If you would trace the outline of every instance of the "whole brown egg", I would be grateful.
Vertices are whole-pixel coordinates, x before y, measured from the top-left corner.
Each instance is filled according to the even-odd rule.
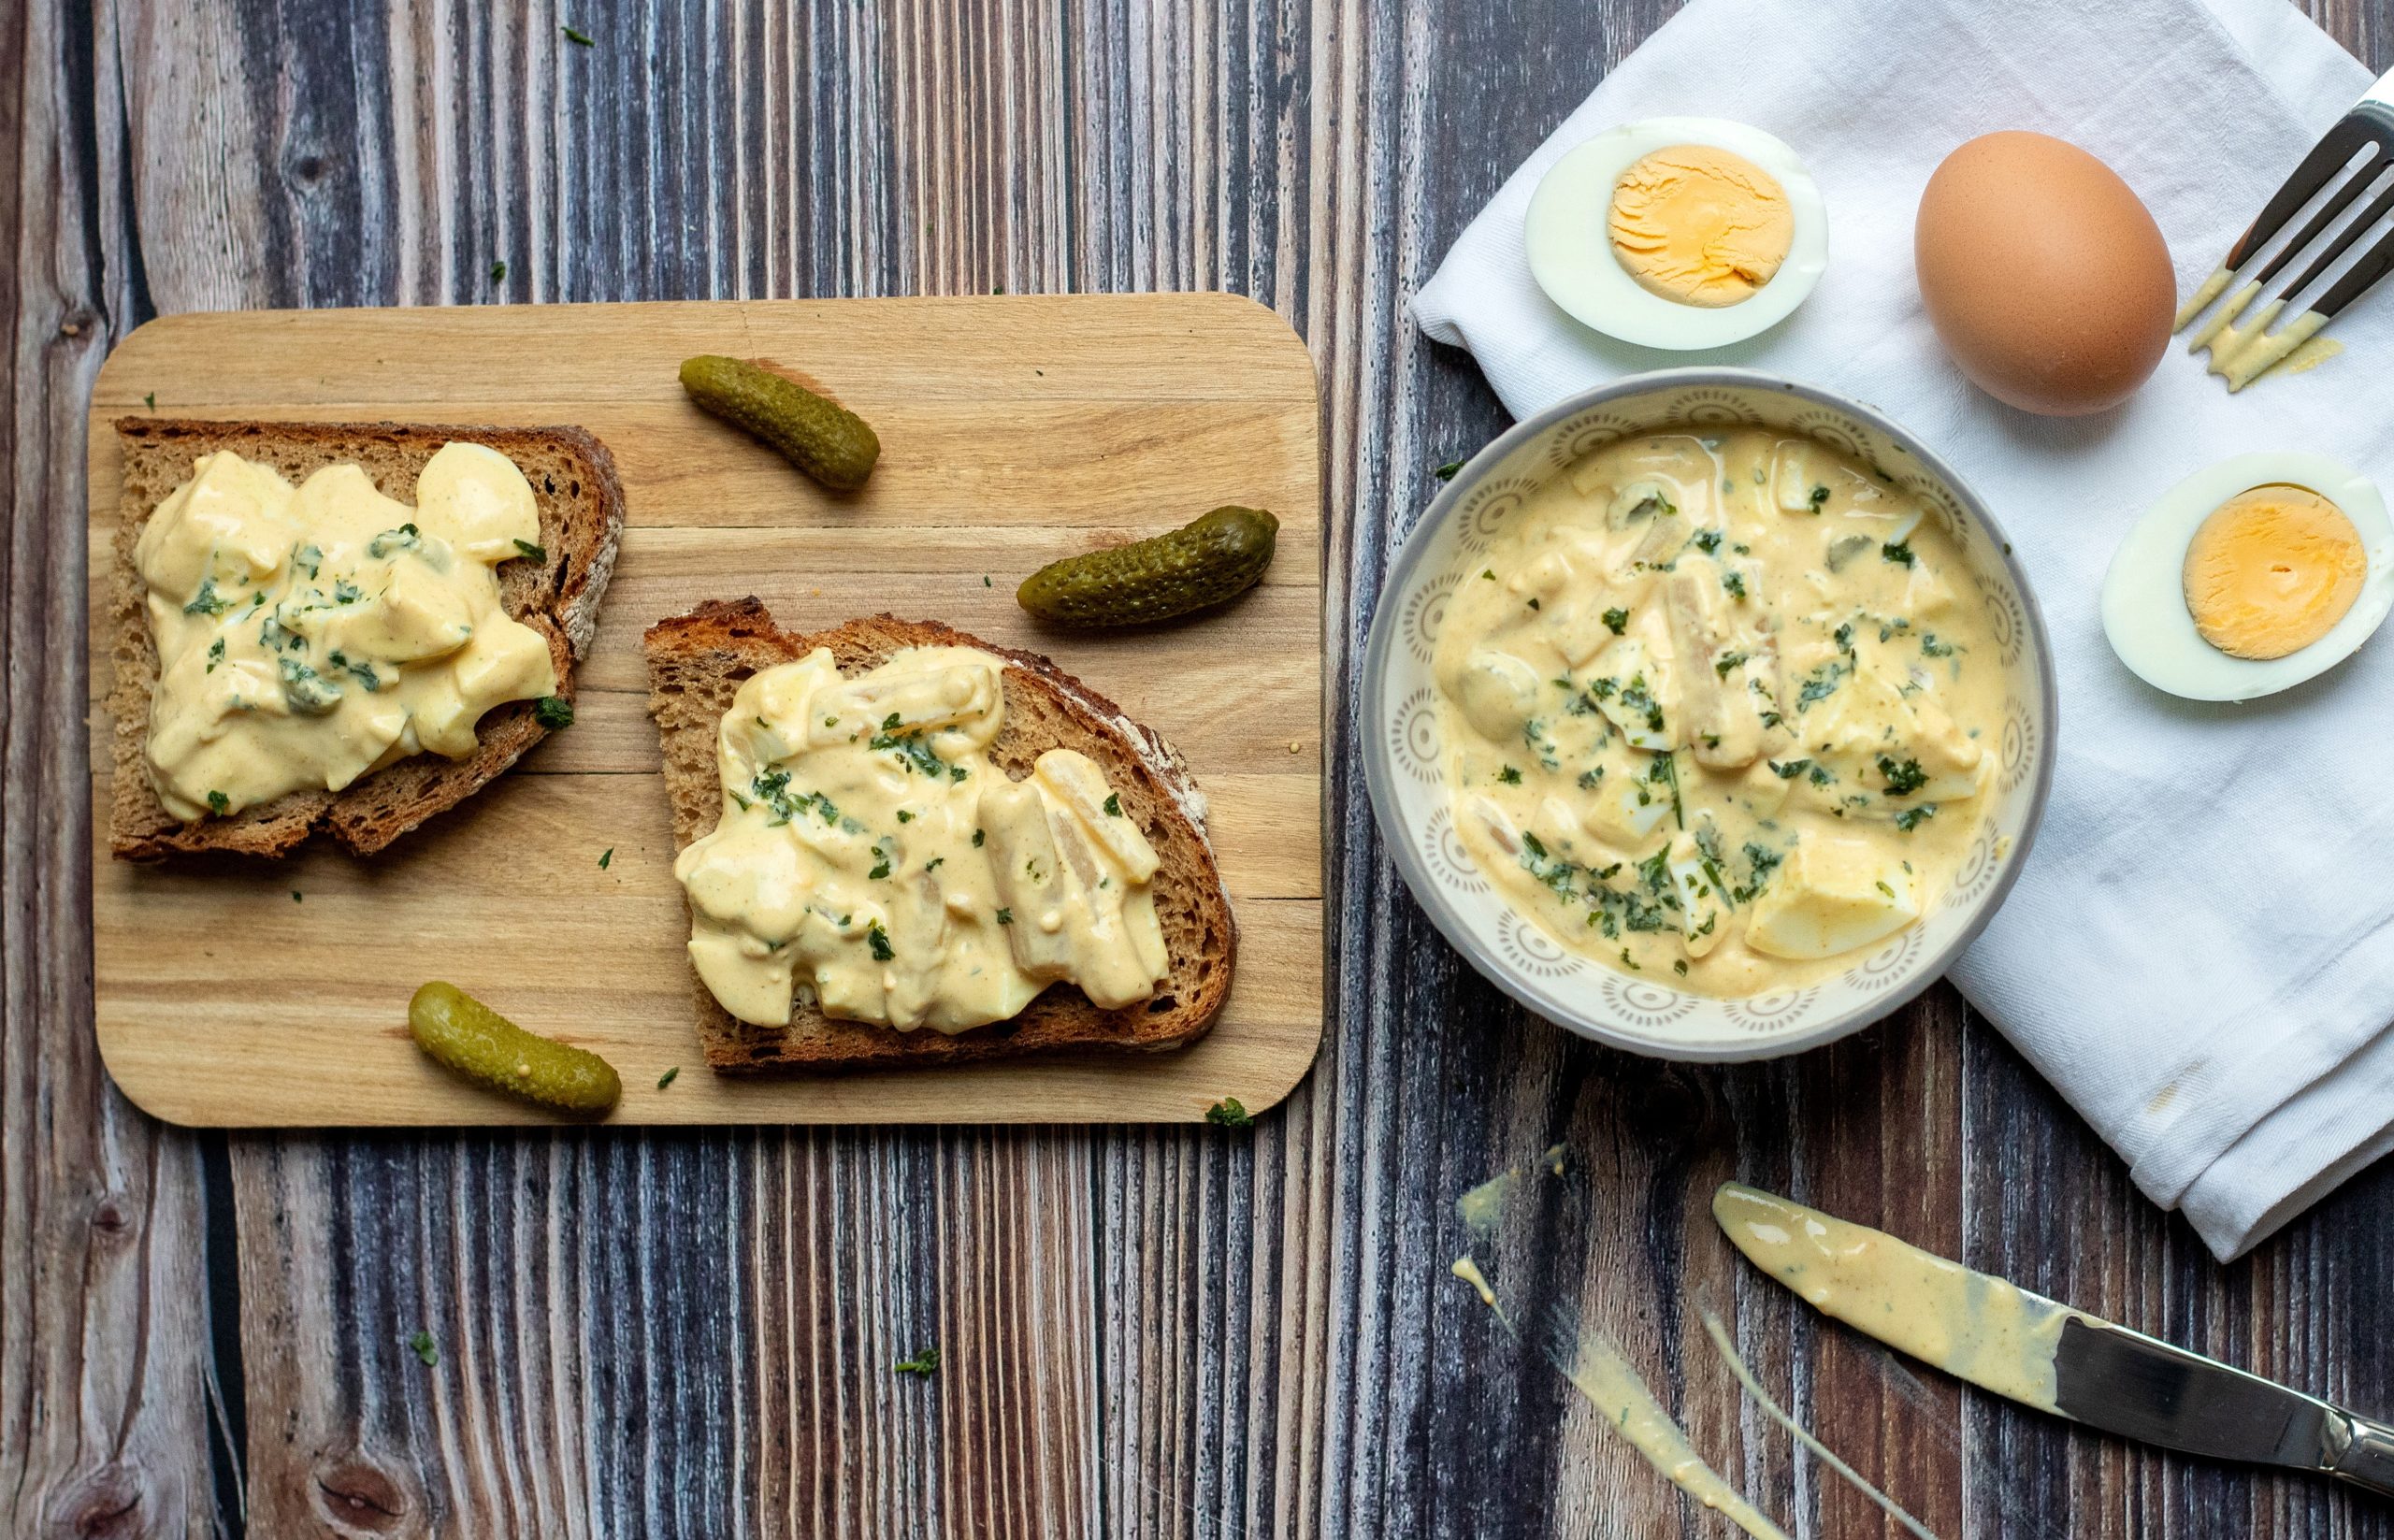
[[[2150,212],[2124,180],[2095,156],[2063,140],[2035,132],[1991,133],[1962,144],[1938,167],[1922,195],[1915,223],[1915,269],[1925,308],[1943,346],[1965,375],[1996,398],[2032,413],[2082,416],[2125,401],[2151,374],[2166,347],[2176,304],[2173,270],[2166,243]]]

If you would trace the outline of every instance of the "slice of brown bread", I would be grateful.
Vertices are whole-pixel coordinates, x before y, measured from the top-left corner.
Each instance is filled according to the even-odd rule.
[[[1049,747],[1072,746],[1098,762],[1161,858],[1154,896],[1170,959],[1170,974],[1150,1001],[1103,1011],[1069,984],[1051,985],[1015,1018],[954,1035],[835,1019],[801,1004],[788,1029],[749,1027],[731,1016],[692,975],[702,1047],[711,1067],[727,1073],[815,1072],[935,1064],[1060,1050],[1161,1050],[1187,1045],[1209,1029],[1231,987],[1236,943],[1234,918],[1204,828],[1205,803],[1179,756],[1162,739],[1040,655],[990,644],[938,623],[871,616],[810,635],[783,632],[757,598],[711,602],[649,627],[644,641],[678,849],[714,829],[721,813],[716,729],[743,681],[763,669],[827,646],[844,672],[867,670],[905,648],[938,645],[973,646],[1002,658],[1003,725],[989,753],[993,765],[1019,779]]]
[[[459,761],[427,754],[398,761],[339,792],[299,791],[226,817],[182,824],[159,803],[143,759],[159,664],[133,550],[141,528],[160,503],[191,475],[196,457],[225,449],[274,468],[295,483],[324,467],[354,462],[384,495],[412,504],[417,473],[441,446],[456,439],[484,444],[511,457],[533,488],[545,562],[512,561],[498,568],[502,606],[548,640],[562,698],[572,699],[574,664],[590,647],[601,597],[611,577],[625,515],[625,499],[612,456],[596,438],[577,427],[509,428],[409,425],[228,422],[123,418],[114,423],[123,458],[121,512],[104,604],[113,640],[114,679],[106,705],[113,721],[110,844],[119,858],[146,859],[201,850],[281,857],[321,829],[358,854],[369,855],[478,791],[546,735],[529,700],[503,704],[482,717],[476,752]]]

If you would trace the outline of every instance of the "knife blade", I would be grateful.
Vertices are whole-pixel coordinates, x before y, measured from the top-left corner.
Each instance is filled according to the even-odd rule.
[[[1889,1346],[1997,1394],[2109,1432],[2195,1454],[2330,1475],[2394,1497],[2394,1427],[2089,1315],[1869,1229],[1733,1182],[1715,1192],[1713,1214],[1731,1242],[1753,1262],[1821,1311]]]

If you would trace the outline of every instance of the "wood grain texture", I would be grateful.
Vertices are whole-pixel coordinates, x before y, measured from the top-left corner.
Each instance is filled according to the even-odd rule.
[[[148,323],[112,353],[94,387],[90,421],[90,592],[105,597],[121,519],[122,451],[111,425],[130,413],[529,425],[563,422],[600,430],[621,473],[629,533],[580,674],[575,726],[461,808],[368,862],[326,850],[279,863],[117,861],[95,830],[93,907],[98,1043],[111,1077],[142,1109],[178,1123],[233,1127],[547,1124],[555,1118],[444,1074],[407,1037],[406,1000],[428,974],[445,978],[508,1015],[605,1056],[626,1080],[615,1124],[1197,1121],[1226,1097],[1258,1112],[1277,1103],[1310,1066],[1323,1018],[1322,895],[1320,828],[1322,698],[1319,410],[1311,361],[1281,318],[1237,295],[1152,295],[285,311],[173,316]],[[1160,1056],[1088,1054],[868,1074],[731,1079],[699,1070],[681,891],[640,636],[656,620],[752,594],[794,631],[883,612],[950,622],[999,645],[1040,651],[1175,743],[1208,799],[1214,849],[1242,931],[1232,991],[1212,1029],[1189,1049]],[[1053,556],[1169,526],[1227,501],[1278,511],[1281,546],[1262,584],[1209,620],[1134,636],[1045,629],[1013,602],[1016,581]],[[886,450],[863,490],[835,496],[692,406],[676,379],[683,357],[724,350],[803,369],[876,425]],[[112,765],[94,754],[93,805],[109,806]],[[107,732],[103,669],[92,678],[94,734]],[[105,602],[94,604],[91,656],[107,656]]]
[[[1894,1534],[1736,1401],[1694,1334],[1693,1303],[1734,1310],[1738,1334],[1781,1398],[1948,1537],[2387,1540],[2394,1510],[2331,1488],[2127,1447],[1914,1374],[1740,1271],[1697,1206],[1723,1174],[1778,1186],[2130,1322],[2378,1411],[2394,1404],[2394,1280],[2382,1241],[2394,1169],[2381,1163],[2239,1265],[2218,1268],[2000,1040],[1941,988],[1887,1026],[1788,1064],[1689,1071],[1600,1051],[1524,1016],[1457,964],[1403,895],[1373,841],[1339,691],[1331,714],[1330,942],[1337,1011],[1317,1072],[1250,1136],[1192,1130],[805,1130],[235,1137],[252,1519],[258,1533],[1722,1536],[1725,1527],[1662,1489],[1446,1274],[1459,1189],[1563,1138],[1578,1161],[1556,1229],[1507,1235],[1494,1259],[1507,1286],[1573,1302],[1621,1335],[1715,1458],[1804,1537]],[[99,345],[53,336],[73,302],[116,337],[151,308],[1226,286],[1264,298],[1305,334],[1324,382],[1334,679],[1344,684],[1387,554],[1428,498],[1430,468],[1485,440],[1504,419],[1467,359],[1421,342],[1401,300],[1546,128],[1662,19],[1669,0],[1226,0],[1206,7],[1029,0],[689,10],[596,4],[526,22],[456,4],[416,10],[108,7],[89,18],[35,0],[6,164],[52,190],[12,207],[17,247],[90,279],[27,310],[36,264],[19,263],[10,426],[9,738],[44,686],[48,754],[73,755],[74,625],[79,489],[26,478],[34,456],[72,481],[79,385]],[[22,1132],[29,1084],[78,1131],[108,1115],[95,1080],[46,1068],[54,1025],[9,997],[7,1214],[65,1212],[83,1165]],[[174,1380],[201,1352],[188,1319],[153,1333],[140,1480],[184,1501],[141,1510],[153,1533],[204,1524],[197,1410]],[[5,1469],[19,1517],[51,1514],[116,1422],[45,1389],[38,1459]],[[75,1286],[21,1296],[12,1249],[5,1298],[9,1412],[27,1404],[27,1343],[72,1342],[93,1297]],[[2382,68],[2394,61],[2387,0],[2316,0],[2322,22]],[[8,824],[10,989],[43,871]],[[887,1366],[933,1341],[948,1355],[927,1382]],[[151,1202],[190,1234],[189,1175]],[[403,1344],[423,1327],[440,1344],[428,1369]]]

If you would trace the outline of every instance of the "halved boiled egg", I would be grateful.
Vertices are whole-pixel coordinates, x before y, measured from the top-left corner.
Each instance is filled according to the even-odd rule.
[[[2137,522],[2115,554],[2104,582],[2101,608],[2105,632],[2120,660],[2151,685],[2189,699],[2240,701],[2271,694],[2313,678],[2351,655],[2394,610],[2394,526],[2376,486],[2367,478],[2321,455],[2257,453],[2236,457],[2198,472],[2163,495]]]
[[[1622,340],[1651,348],[1686,351],[1721,347],[1752,337],[1782,320],[1811,292],[1826,261],[1826,219],[1817,185],[1793,151],[1778,137],[1745,124],[1715,118],[1673,117],[1643,120],[1608,130],[1569,151],[1550,168],[1533,194],[1525,221],[1525,248],[1533,273],[1549,296],[1579,322]]]

